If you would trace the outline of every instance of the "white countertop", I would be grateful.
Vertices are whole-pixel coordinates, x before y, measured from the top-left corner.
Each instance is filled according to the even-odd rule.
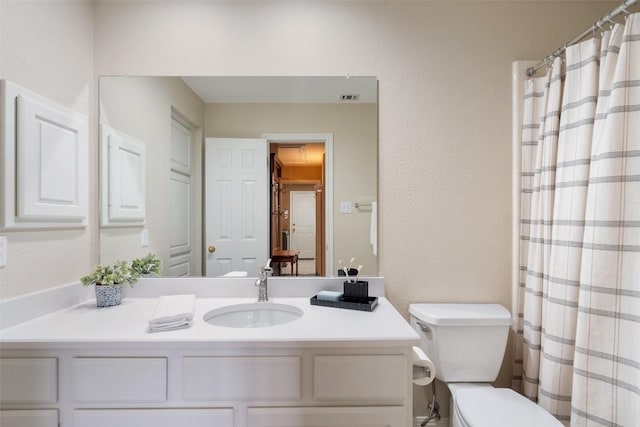
[[[204,314],[213,309],[229,305],[255,302],[255,298],[197,298],[193,325],[188,329],[154,333],[147,333],[148,320],[152,317],[158,298],[125,298],[120,306],[97,308],[93,299],[19,324],[0,331],[0,346],[4,349],[92,348],[111,347],[161,347],[175,342],[197,347],[213,347],[221,345],[237,347],[314,347],[324,346],[357,347],[369,346],[382,347],[419,345],[419,337],[409,324],[384,297],[379,297],[379,305],[371,312],[310,305],[309,298],[294,297],[270,298],[271,302],[293,305],[304,311],[303,316],[295,321],[281,325],[259,328],[234,328],[217,326],[206,323],[203,319]]]

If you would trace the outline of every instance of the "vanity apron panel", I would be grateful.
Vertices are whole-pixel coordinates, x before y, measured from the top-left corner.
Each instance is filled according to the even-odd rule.
[[[314,397],[318,400],[403,400],[407,398],[408,369],[406,355],[316,355],[314,359]]]
[[[140,427],[144,426],[165,427],[187,426],[192,427],[234,427],[233,409],[229,408],[215,409],[113,409],[97,410],[93,409],[81,410],[75,410],[73,415],[74,427]]]
[[[45,358],[0,358],[0,402],[4,405],[8,404],[53,403],[57,402],[57,358]]]
[[[153,358],[83,357],[72,358],[72,379],[73,401],[78,403],[127,402],[143,403],[148,402],[165,402],[167,398],[167,359],[160,357]]]
[[[0,410],[0,426],[5,427],[58,427],[58,411],[55,409],[48,409],[46,410]]]
[[[253,427],[294,427],[307,426],[340,427],[348,426],[353,427],[407,427],[407,418],[405,409],[401,407],[369,407],[314,407],[278,408],[248,408],[248,426]]]
[[[217,400],[261,400],[265,401],[280,400],[298,400],[301,396],[301,358],[296,356],[281,356],[266,357],[184,357],[183,362],[184,373],[183,382],[184,399],[188,401]]]

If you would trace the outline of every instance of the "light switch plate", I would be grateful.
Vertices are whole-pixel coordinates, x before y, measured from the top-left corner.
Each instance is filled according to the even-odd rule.
[[[7,264],[7,237],[5,236],[0,236],[0,267],[5,267]]]
[[[149,230],[147,229],[143,229],[141,232],[141,245],[142,247],[146,247],[149,246]]]
[[[351,214],[353,209],[353,205],[352,202],[341,202],[340,205],[340,213],[347,214]]]

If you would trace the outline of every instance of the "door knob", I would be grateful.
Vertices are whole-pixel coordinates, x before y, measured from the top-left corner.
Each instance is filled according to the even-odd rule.
[[[216,251],[216,247],[212,245],[211,244],[208,248],[208,252],[210,253],[214,253]]]

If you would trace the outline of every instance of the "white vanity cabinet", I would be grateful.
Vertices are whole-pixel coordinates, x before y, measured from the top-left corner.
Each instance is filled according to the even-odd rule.
[[[169,427],[184,425],[192,427],[302,427],[306,426],[409,427],[411,418],[411,361],[409,348],[401,347],[292,347],[243,345],[237,348],[228,345],[203,348],[203,344],[174,343],[163,348],[148,349],[102,345],[95,349],[83,348],[51,350],[0,350],[0,362],[3,392],[0,396],[1,427],[56,427],[58,423],[62,427],[136,427],[140,426]]]
[[[420,343],[417,333],[383,296],[372,313],[310,305],[308,297],[272,298],[303,310],[304,316],[288,324],[262,328],[230,328],[211,325],[202,320],[205,314],[217,308],[253,302],[255,298],[197,297],[193,324],[190,328],[162,333],[147,333],[147,326],[157,304],[157,298],[133,298],[129,296],[122,305],[96,310],[94,300],[73,306],[0,330],[0,427],[252,427],[410,427],[412,423],[412,346]],[[158,281],[149,281],[149,291],[169,292],[171,288],[161,288]],[[11,302],[8,311],[19,312],[25,305]],[[245,282],[247,292],[255,293],[254,280]],[[200,289],[204,292],[213,288],[207,280]],[[239,284],[232,280],[228,285],[236,292]],[[173,286],[194,285],[171,281]]]

